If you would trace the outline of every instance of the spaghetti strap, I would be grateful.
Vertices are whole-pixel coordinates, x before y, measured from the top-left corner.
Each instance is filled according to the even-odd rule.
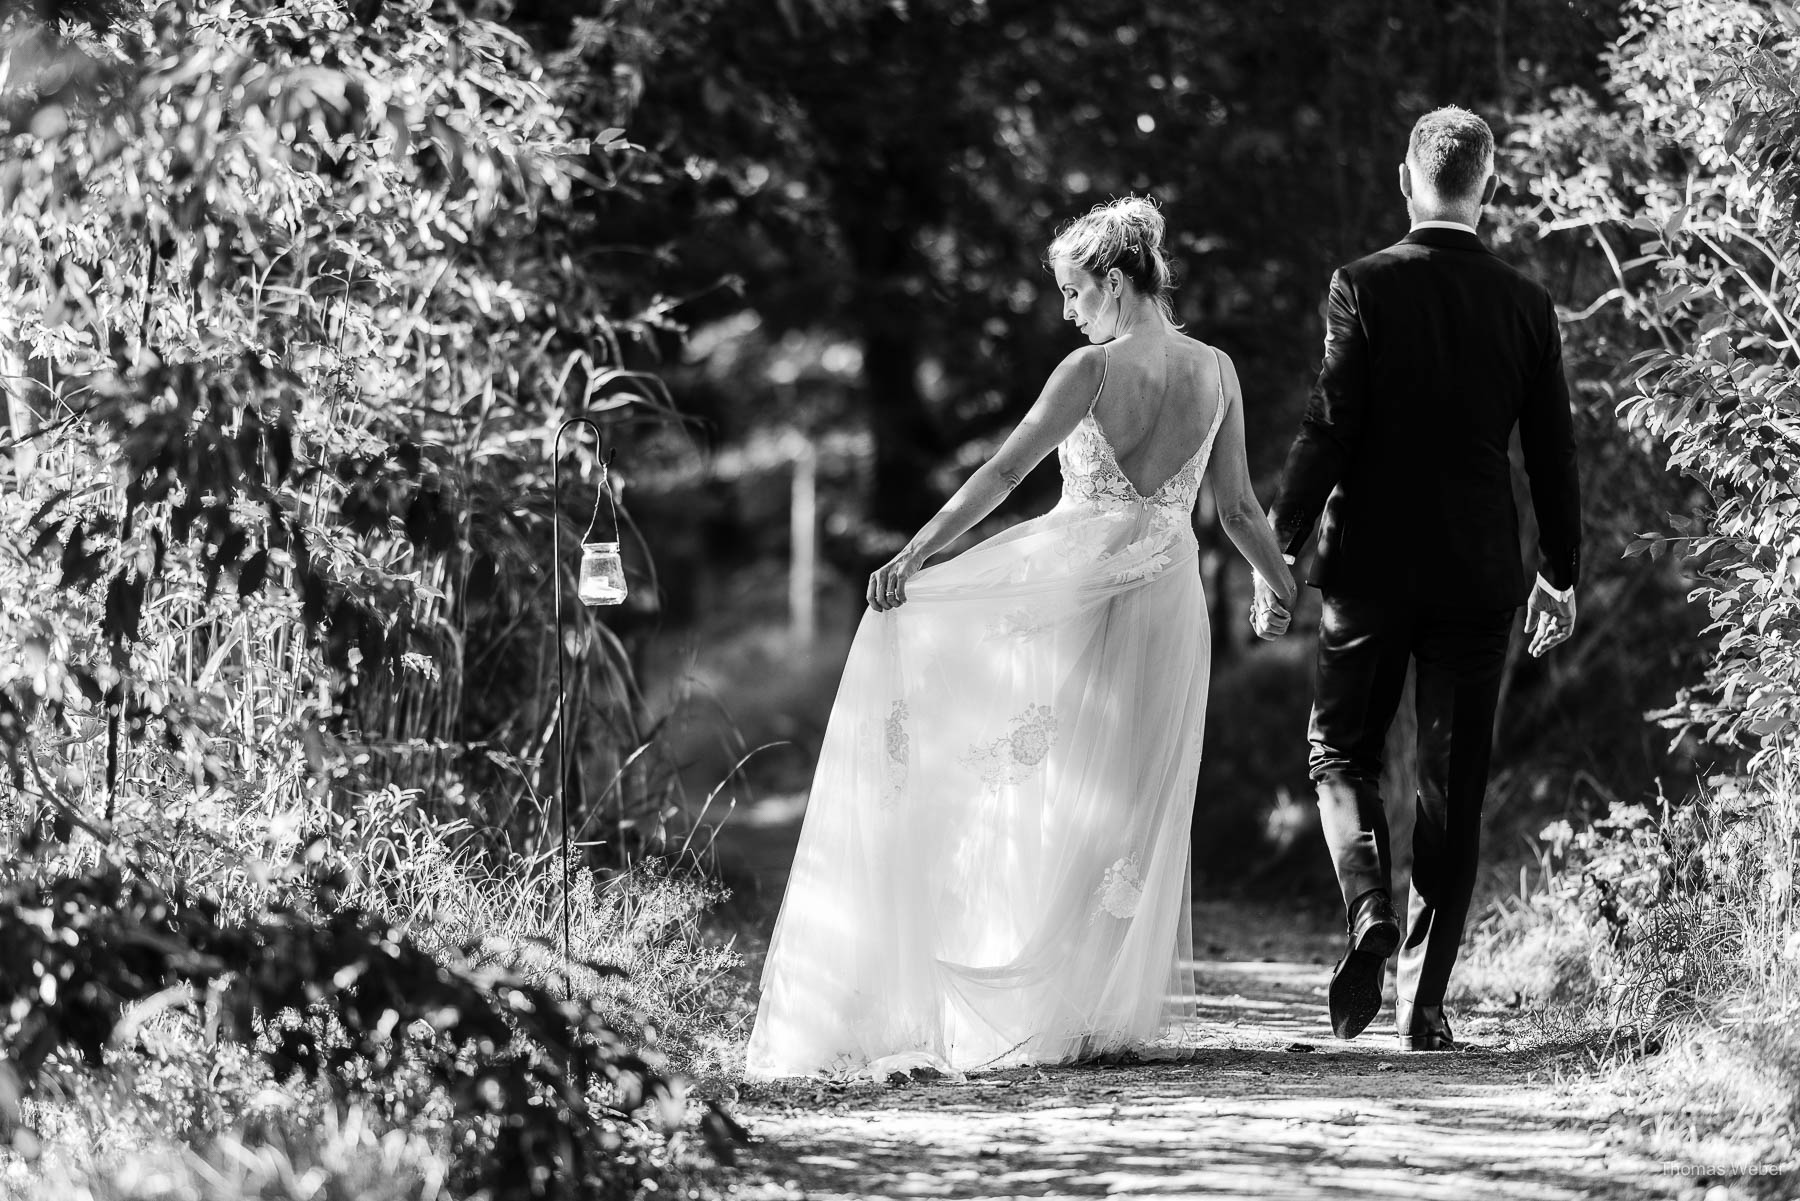
[[[1206,442],[1208,446],[1223,422],[1227,401],[1223,388],[1223,373],[1220,353],[1216,347],[1209,347],[1213,355],[1215,366],[1217,400],[1215,417]]]
[[[1102,374],[1100,382],[1093,397],[1090,401],[1087,414],[1092,417],[1100,395],[1104,388],[1107,376],[1107,369],[1109,361],[1106,344],[1102,344]]]

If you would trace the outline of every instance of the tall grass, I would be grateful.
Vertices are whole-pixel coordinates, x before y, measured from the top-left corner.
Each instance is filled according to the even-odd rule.
[[[256,1051],[217,1038],[215,999],[172,997],[126,1014],[130,1036],[115,1037],[103,1065],[56,1064],[16,1116],[29,1138],[0,1153],[0,1196],[188,1201],[246,1197],[323,1201],[334,1198],[431,1198],[457,1195],[468,1165],[453,1140],[467,1122],[422,1074],[406,1071],[344,1095],[295,1077],[278,1081]],[[409,939],[440,960],[503,967],[525,981],[596,1002],[608,1026],[621,1032],[653,1069],[715,1079],[724,1073],[742,1008],[735,950],[706,934],[701,918],[721,894],[702,878],[646,861],[601,879],[585,868],[573,873],[570,962],[561,955],[562,874],[553,856],[501,865],[463,837],[466,831],[433,823],[398,789],[361,798],[335,848],[350,876],[338,901],[368,908],[402,926]],[[680,1083],[648,1120],[619,1125],[621,1162],[670,1186],[692,1165],[695,1146],[665,1137],[701,1116],[681,1103],[687,1088]],[[271,870],[245,873],[243,911],[252,915],[293,883]],[[261,1014],[265,1040],[301,1014]],[[606,1112],[611,1086],[596,1078],[588,1096]]]
[[[1800,840],[1800,772],[1785,754],[1759,776],[1715,779],[1688,801],[1623,807],[1585,831],[1559,822],[1545,831],[1540,869],[1518,895],[1498,902],[1474,929],[1458,980],[1459,1000],[1496,999],[1555,1011],[1596,1037],[1596,1044],[1652,1052],[1651,1058],[1616,1064],[1645,1107],[1695,1136],[1729,1133],[1749,1146],[1784,1145],[1800,1121]]]
[[[466,824],[436,822],[416,807],[416,793],[392,788],[360,798],[355,812],[359,828],[358,876],[347,896],[404,926],[428,951],[505,964],[537,982],[570,980],[583,995],[602,997],[622,1027],[645,1028],[653,1047],[674,1069],[697,1076],[716,1075],[731,1039],[740,957],[733,946],[710,935],[703,919],[726,896],[722,887],[704,875],[648,857],[602,875],[580,864],[570,872],[569,960],[562,959],[562,873],[555,853],[500,858],[466,839]],[[624,976],[603,976],[582,968],[589,963],[624,969]]]

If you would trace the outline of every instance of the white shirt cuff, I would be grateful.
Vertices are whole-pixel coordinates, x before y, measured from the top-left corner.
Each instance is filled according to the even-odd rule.
[[[1567,604],[1572,597],[1574,589],[1573,585],[1566,589],[1558,589],[1550,584],[1542,574],[1538,572],[1537,579],[1538,586],[1560,603]]]

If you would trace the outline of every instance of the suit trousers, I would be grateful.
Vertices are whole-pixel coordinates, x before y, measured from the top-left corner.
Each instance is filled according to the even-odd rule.
[[[1494,720],[1515,610],[1436,606],[1412,599],[1327,593],[1321,618],[1314,706],[1309,727],[1310,773],[1316,787],[1323,829],[1348,912],[1366,891],[1391,888],[1389,831],[1379,787],[1385,738],[1402,694],[1409,661],[1416,663],[1415,691],[1418,734],[1418,776],[1412,888],[1405,938],[1398,955],[1398,1002],[1403,1009],[1441,1004],[1458,953],[1478,871],[1480,819],[1489,773]]]

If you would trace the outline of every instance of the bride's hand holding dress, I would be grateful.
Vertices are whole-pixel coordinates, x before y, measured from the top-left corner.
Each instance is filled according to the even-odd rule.
[[[901,551],[870,576],[866,592],[867,603],[879,613],[905,603],[905,583],[925,563],[990,514],[1044,458],[1053,452],[1074,430],[1100,386],[1105,351],[1090,345],[1068,355],[1051,374],[1033,407],[988,462],[984,463]]]

